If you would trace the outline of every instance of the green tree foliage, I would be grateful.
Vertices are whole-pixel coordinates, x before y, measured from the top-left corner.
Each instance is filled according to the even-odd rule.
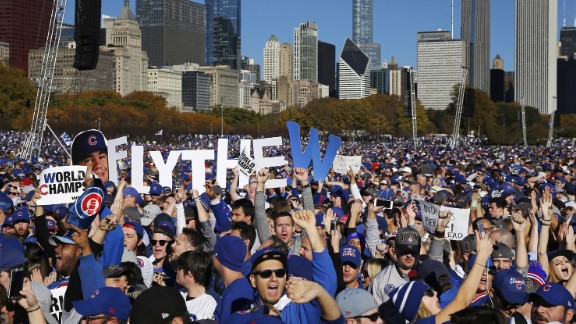
[[[23,76],[21,70],[4,66],[3,64],[0,64],[0,128],[5,129],[9,129],[13,128],[20,129],[29,129],[31,117],[35,100],[36,90],[29,80]]]

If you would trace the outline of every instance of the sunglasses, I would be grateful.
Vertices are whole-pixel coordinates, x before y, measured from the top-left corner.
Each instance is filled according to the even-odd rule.
[[[16,192],[9,192],[9,195],[17,195],[20,193]]]
[[[276,269],[272,270],[268,270],[254,271],[253,274],[255,275],[259,275],[262,279],[266,279],[271,277],[273,272],[276,276],[277,277],[284,277],[286,274],[286,270],[284,269]]]
[[[372,322],[376,322],[379,318],[379,314],[377,312],[369,315],[363,315],[354,317],[354,319],[358,319],[367,318]]]
[[[153,246],[154,246],[158,243],[159,243],[161,247],[162,246],[167,245],[165,244],[171,241],[163,240],[151,240],[152,247]]]
[[[434,293],[435,293],[434,289],[432,287],[428,287],[426,291],[425,292],[425,296],[432,297],[434,297]]]

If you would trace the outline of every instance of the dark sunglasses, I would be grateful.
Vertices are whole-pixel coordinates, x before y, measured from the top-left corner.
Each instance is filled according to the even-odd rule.
[[[379,315],[377,312],[369,315],[363,315],[354,317],[354,319],[368,318],[371,322],[375,322],[379,319]]]
[[[9,192],[9,195],[17,195],[20,193],[16,192]]]
[[[488,268],[488,274],[491,275],[495,275],[497,271],[496,272],[496,267],[492,266],[491,266],[489,267]]]
[[[273,272],[276,276],[277,277],[284,277],[286,274],[286,270],[284,269],[276,269],[272,270],[268,270],[254,271],[253,274],[255,275],[259,275],[262,279],[266,279],[271,277]]]
[[[164,240],[151,240],[152,247],[153,246],[154,246],[158,243],[160,243],[160,246],[163,246],[170,241]]]
[[[435,292],[433,288],[432,287],[428,287],[426,291],[425,292],[425,296],[432,297],[434,297],[434,292]]]

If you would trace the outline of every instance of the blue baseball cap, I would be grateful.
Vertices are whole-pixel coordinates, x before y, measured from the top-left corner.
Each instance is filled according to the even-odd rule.
[[[162,191],[162,186],[160,186],[160,184],[155,181],[153,181],[150,187],[149,194],[154,196],[158,196],[162,194],[163,190]]]
[[[12,224],[14,224],[18,222],[29,222],[30,220],[30,214],[28,209],[26,208],[19,208],[14,211],[11,216],[12,218]]]
[[[500,270],[495,276],[493,282],[493,286],[500,294],[509,304],[522,304],[526,302],[529,296],[526,293],[526,287],[524,279],[520,273],[512,269],[506,269],[504,270]]]
[[[144,234],[144,230],[141,224],[137,223],[138,222],[125,221],[125,222],[122,226],[122,228],[129,228],[134,229],[137,234],[139,238],[142,238]]]
[[[341,262],[342,264],[347,263],[351,263],[357,268],[359,267],[362,260],[360,252],[355,246],[349,245],[348,244],[341,247],[340,255],[341,257]]]
[[[89,316],[103,314],[107,316],[115,317],[121,320],[128,320],[130,314],[131,306],[129,297],[123,293],[120,289],[112,287],[103,287],[93,292],[87,300],[72,301],[74,309],[80,314],[84,316]]]
[[[12,208],[13,208],[14,205],[12,199],[9,198],[6,194],[2,193],[0,193],[0,210],[7,211]]]
[[[324,212],[320,211],[319,211],[315,214],[316,220],[316,226],[320,226],[324,227],[325,226],[324,221],[324,216],[325,216]]]
[[[95,129],[91,129],[77,134],[72,142],[71,153],[73,164],[77,165],[91,153],[104,150],[107,151],[107,147],[106,140],[104,136],[100,131]]]
[[[107,181],[106,183],[105,181],[104,187],[109,188],[107,187],[111,187],[116,188],[116,187],[115,183],[111,181]]]
[[[72,245],[76,244],[71,237],[72,236],[58,236],[54,235],[49,238],[49,243],[54,246],[61,245]]]
[[[214,255],[219,262],[226,267],[234,271],[241,272],[244,261],[246,254],[246,245],[241,238],[234,236],[228,235],[218,239],[215,245],[214,250]],[[255,260],[257,253],[251,257]]]
[[[529,300],[534,301],[543,302],[552,306],[559,306],[561,305],[566,307],[569,309],[574,306],[574,299],[570,292],[566,288],[560,284],[556,283],[546,283],[537,290],[536,292],[529,295]]]
[[[123,191],[123,196],[125,197],[129,195],[134,197],[137,198],[139,197],[139,193],[138,192],[135,188],[131,187],[126,187]]]
[[[61,219],[67,216],[68,214],[68,209],[65,207],[61,206],[54,209],[54,213]]]

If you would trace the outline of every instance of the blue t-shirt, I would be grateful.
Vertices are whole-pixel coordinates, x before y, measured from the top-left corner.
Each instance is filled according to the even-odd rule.
[[[241,278],[232,282],[229,286],[224,289],[221,299],[217,305],[215,313],[216,321],[223,324],[231,314],[240,311],[250,310],[254,295],[254,290],[247,278]]]

